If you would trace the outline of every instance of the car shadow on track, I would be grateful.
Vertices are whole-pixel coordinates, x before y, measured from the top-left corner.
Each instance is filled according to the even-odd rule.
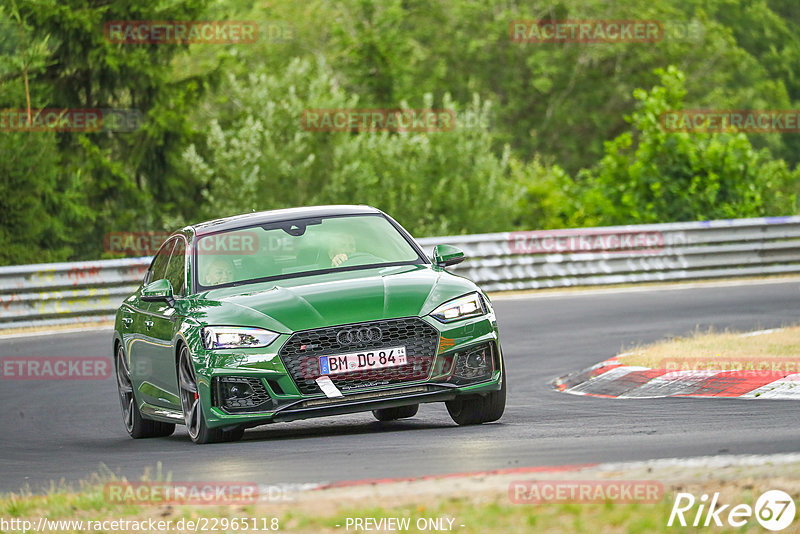
[[[451,427],[455,428],[455,424],[446,424],[407,420],[409,421],[402,421],[351,423],[333,423],[312,425],[305,425],[300,427],[268,425],[248,430],[244,435],[243,441],[283,441],[366,434],[403,432],[427,430],[437,430]]]

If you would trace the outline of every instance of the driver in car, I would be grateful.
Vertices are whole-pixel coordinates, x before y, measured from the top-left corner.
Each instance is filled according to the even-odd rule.
[[[218,258],[220,257],[210,260],[210,261],[204,270],[203,280],[202,284],[205,286],[214,286],[233,282],[233,264],[226,258]]]
[[[353,254],[356,250],[356,245],[354,236],[350,234],[337,234],[332,237],[328,250],[328,255],[331,261],[331,267],[337,267],[347,260],[349,256]]]

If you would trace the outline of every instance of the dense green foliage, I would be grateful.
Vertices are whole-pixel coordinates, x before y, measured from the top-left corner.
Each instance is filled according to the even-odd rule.
[[[632,0],[623,4],[596,0],[546,0],[534,3],[503,0],[304,0],[300,2],[251,2],[247,0],[197,0],[135,3],[121,0],[0,0],[0,108],[48,108],[110,108],[139,110],[143,121],[133,132],[0,132],[0,264],[101,257],[104,232],[166,230],[199,220],[253,210],[326,203],[369,203],[387,211],[417,235],[427,235],[791,214],[797,211],[795,196],[800,182],[800,134],[690,133],[665,132],[658,123],[661,111],[679,109],[799,109],[800,99],[800,10],[794,0]],[[105,38],[104,22],[124,20],[227,20],[259,21],[260,39],[248,44],[115,44]],[[663,22],[664,39],[653,43],[516,43],[509,38],[509,22],[521,19],[642,19]],[[300,119],[308,108],[450,108],[461,122],[450,132],[376,132],[308,131]]]

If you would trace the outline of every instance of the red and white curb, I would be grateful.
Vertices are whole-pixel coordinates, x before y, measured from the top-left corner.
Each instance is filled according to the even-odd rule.
[[[704,397],[733,397],[751,399],[759,398],[800,400],[800,374],[775,370],[673,370],[624,365],[615,357],[580,372],[556,379],[554,385],[559,391],[577,395],[616,398]]]

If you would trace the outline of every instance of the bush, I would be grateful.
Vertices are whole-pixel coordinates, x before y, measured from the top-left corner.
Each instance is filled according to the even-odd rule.
[[[514,187],[508,176],[508,155],[494,156],[491,147],[491,137],[487,128],[473,125],[487,123],[490,106],[477,98],[463,111],[446,95],[442,107],[456,111],[456,128],[451,131],[417,133],[405,132],[329,132],[307,131],[300,124],[305,109],[359,108],[359,97],[344,94],[323,64],[295,59],[283,72],[269,74],[258,70],[244,78],[230,77],[224,90],[225,99],[209,118],[204,144],[190,146],[183,155],[188,170],[206,181],[204,216],[215,217],[257,210],[316,204],[369,204],[386,211],[417,235],[438,235],[503,231],[511,228]],[[425,101],[413,107],[402,101],[401,108],[432,108],[432,97],[426,94]],[[473,119],[471,125],[459,125],[467,111]]]
[[[660,125],[660,116],[663,111],[681,109],[685,92],[683,74],[673,67],[656,70],[662,83],[648,92],[638,88],[633,94],[638,101],[637,110],[627,119],[633,128],[605,144],[605,157],[592,169],[579,173],[578,182],[582,186],[586,215],[580,223],[631,224],[764,216],[795,213],[795,195],[790,191],[798,179],[798,172],[789,170],[783,160],[772,160],[768,149],[755,150],[745,134],[710,134],[665,132]]]

